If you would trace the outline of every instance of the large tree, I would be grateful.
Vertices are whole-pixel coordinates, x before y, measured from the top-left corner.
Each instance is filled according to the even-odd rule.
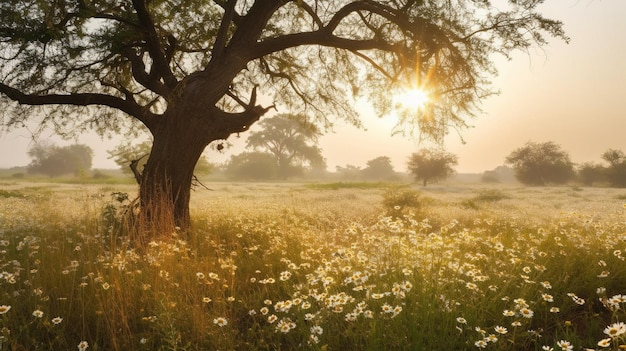
[[[574,169],[574,165],[570,159],[569,155],[566,151],[562,150],[561,146],[553,142],[545,142],[541,143],[529,142],[523,146],[511,152],[506,158],[506,163],[512,165],[517,179],[522,183],[529,185],[534,185],[543,186],[549,184],[562,184],[573,178],[575,174]]]
[[[207,144],[247,130],[275,105],[328,125],[332,119],[343,118],[358,125],[358,117],[352,107],[352,97],[367,96],[382,115],[390,109],[396,91],[413,87],[427,90],[431,103],[425,108],[408,111],[403,120],[429,135],[441,138],[449,126],[463,127],[481,99],[491,93],[488,79],[495,73],[491,55],[546,44],[545,34],[566,39],[560,22],[545,18],[536,10],[543,0],[511,0],[504,2],[453,0],[438,1],[418,0],[354,1],[280,0],[11,0],[0,2],[0,95],[17,103],[3,102],[4,126],[20,127],[32,120],[65,134],[91,128],[103,134],[121,132],[127,125],[132,133],[143,125],[153,136],[152,150],[141,179],[140,193],[141,215],[149,224],[163,218],[183,227],[189,226],[189,198],[194,166]],[[259,93],[268,98],[269,103],[260,103]]]
[[[457,156],[444,150],[428,149],[422,149],[410,155],[407,165],[409,172],[414,176],[416,180],[421,180],[424,187],[427,186],[428,181],[437,181],[445,179],[454,174],[453,166],[458,165],[458,160]]]
[[[247,147],[258,150],[267,152],[274,156],[278,169],[278,176],[283,179],[299,173],[307,166],[311,168],[326,168],[326,164],[320,149],[316,144],[321,133],[315,125],[309,123],[305,123],[304,119],[300,116],[282,114],[269,118],[264,119],[258,123],[262,130],[251,132],[247,140]]]

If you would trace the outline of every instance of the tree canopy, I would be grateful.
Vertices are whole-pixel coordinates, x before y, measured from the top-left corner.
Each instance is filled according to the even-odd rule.
[[[77,144],[61,147],[53,144],[42,143],[38,143],[29,149],[28,154],[32,160],[27,169],[29,173],[43,174],[52,177],[68,174],[80,175],[90,170],[92,166],[93,152],[91,148],[87,145]]]
[[[543,17],[537,9],[543,0],[511,0],[504,2],[453,0],[439,1],[417,0],[354,1],[280,0],[13,0],[0,2],[0,95],[4,107],[2,125],[17,128],[34,120],[65,135],[91,128],[103,134],[148,129],[154,138],[151,153],[142,176],[140,191],[142,214],[149,222],[167,216],[185,228],[189,223],[189,192],[194,166],[208,143],[245,131],[273,107],[299,113],[328,127],[336,117],[358,124],[358,116],[352,107],[355,98],[368,97],[380,114],[390,111],[396,91],[417,88],[428,91],[430,103],[420,110],[403,112],[401,122],[417,127],[419,132],[441,140],[449,127],[463,128],[481,100],[493,92],[488,80],[496,73],[491,54],[505,54],[547,44],[546,35],[566,39],[560,22]],[[155,209],[169,203],[171,208],[164,213]]]
[[[523,146],[511,152],[506,158],[506,163],[512,165],[517,179],[521,182],[528,185],[538,185],[542,186],[550,183],[557,184],[565,183],[573,178],[575,174],[574,169],[574,165],[571,161],[568,153],[562,149],[559,145],[553,142],[545,142],[541,143],[529,142]]]
[[[361,172],[364,178],[368,180],[376,180],[380,181],[385,180],[389,181],[398,179],[398,174],[394,171],[393,166],[391,163],[391,159],[387,156],[381,156],[375,158],[368,161],[365,168]]]
[[[259,131],[251,132],[247,140],[247,147],[258,150],[267,152],[274,156],[278,169],[278,174],[280,178],[285,179],[294,175],[301,174],[306,167],[326,169],[326,164],[321,150],[316,144],[320,135],[318,128],[311,124],[305,124],[303,119],[293,115],[281,114],[270,118],[266,118],[260,121],[259,125],[263,129]]]
[[[263,109],[255,105],[255,86],[259,86],[273,101],[296,111],[305,110],[328,123],[328,116],[340,116],[357,123],[356,115],[345,98],[347,89],[356,95],[371,94],[381,112],[389,111],[393,91],[415,85],[424,86],[441,101],[418,122],[425,133],[439,133],[444,125],[465,125],[463,114],[471,111],[473,104],[490,92],[487,76],[495,72],[490,55],[496,53],[507,55],[513,50],[546,44],[545,34],[565,38],[560,22],[544,18],[535,10],[540,0],[516,0],[501,8],[488,1],[306,1],[112,0],[84,1],[11,0],[0,3],[0,70],[3,78],[0,89],[4,95],[25,105],[50,106],[43,121],[68,134],[77,126],[94,128],[100,132],[119,131],[122,115],[112,112],[120,110],[142,122],[150,129],[155,128],[177,95],[204,84],[206,98],[196,102],[210,112],[217,110],[232,113],[239,107],[248,113],[220,115],[239,122],[256,120]],[[7,125],[19,125],[33,115],[27,109],[12,109]],[[53,106],[98,106],[113,108],[92,113]],[[230,78],[218,83],[215,79],[205,82],[217,70]],[[237,130],[223,130],[225,136]]]
[[[609,149],[600,156],[609,164],[605,171],[606,177],[610,184],[615,187],[626,187],[626,154],[621,150],[613,149]]]
[[[416,180],[421,180],[423,185],[426,186],[428,182],[443,180],[454,174],[453,166],[457,165],[458,159],[456,155],[442,150],[428,149],[422,149],[415,153],[411,154],[408,161],[408,171],[414,176]]]
[[[338,177],[343,180],[350,180],[361,179],[362,175],[362,171],[361,167],[349,164],[348,164],[344,167],[338,165],[335,167],[335,171]]]
[[[240,154],[232,156],[225,168],[225,172],[228,177],[237,180],[243,180],[264,181],[277,179],[279,176],[279,168],[273,155],[265,152],[245,152]]]
[[[495,168],[496,169],[484,171],[481,177],[481,181],[487,183],[496,183],[514,181],[515,177],[513,169],[507,166],[502,165]]]
[[[602,165],[591,162],[584,162],[578,166],[577,173],[579,181],[584,185],[588,186],[592,186],[596,183],[602,182],[606,180],[606,169]]]

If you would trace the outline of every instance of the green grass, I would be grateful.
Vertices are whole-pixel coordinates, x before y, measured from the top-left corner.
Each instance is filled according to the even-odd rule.
[[[465,208],[475,210],[480,210],[481,204],[497,202],[503,200],[510,199],[511,197],[503,191],[499,189],[484,189],[479,191],[477,195],[471,198],[463,200],[460,205]]]
[[[0,189],[0,198],[9,198],[13,197],[14,198],[24,198],[24,194],[18,191],[15,191]]]
[[[508,199],[512,198],[503,191],[499,189],[484,189],[486,190],[481,190],[478,195],[474,198],[475,201],[482,202],[495,202],[507,199]]]
[[[193,195],[194,230],[187,237],[171,228],[142,251],[130,248],[101,215],[115,207],[110,192],[132,192],[136,187],[77,185],[10,189],[17,194],[28,194],[28,198],[13,196],[0,198],[0,340],[1,350],[47,350],[74,349],[85,340],[93,350],[473,350],[484,344],[488,350],[542,350],[543,346],[561,350],[557,344],[563,339],[578,348],[598,349],[607,327],[626,320],[626,206],[613,192],[585,189],[585,199],[573,198],[558,189],[495,189],[489,192],[468,188],[448,194],[442,191],[419,193],[390,191],[380,187],[339,189],[330,193],[299,184],[228,186],[209,186],[216,191]],[[385,199],[418,206],[406,206],[402,216],[384,217]],[[458,206],[468,193],[482,198],[478,211]],[[626,330],[613,338],[607,350],[618,350],[626,341]],[[46,196],[30,196],[40,191]]]
[[[307,184],[307,187],[317,190],[327,190],[350,189],[382,189],[387,188],[391,186],[399,186],[395,183],[373,182],[334,182],[332,183],[313,183]]]

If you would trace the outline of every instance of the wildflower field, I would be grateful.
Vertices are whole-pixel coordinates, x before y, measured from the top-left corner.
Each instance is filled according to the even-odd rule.
[[[424,188],[384,184],[206,184],[211,190],[197,189],[192,198],[193,230],[187,234],[168,227],[144,249],[129,247],[120,225],[120,212],[137,190],[131,185],[80,185],[6,182],[0,183],[0,350],[511,350],[626,350],[626,189],[561,187],[555,188],[526,188],[517,186],[453,185]]]

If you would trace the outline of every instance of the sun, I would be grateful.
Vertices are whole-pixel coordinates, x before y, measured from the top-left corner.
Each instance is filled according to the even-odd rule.
[[[422,89],[416,88],[406,90],[400,94],[396,96],[396,100],[399,105],[404,108],[409,109],[413,109],[418,110],[422,109],[430,102],[430,98],[428,92]]]

